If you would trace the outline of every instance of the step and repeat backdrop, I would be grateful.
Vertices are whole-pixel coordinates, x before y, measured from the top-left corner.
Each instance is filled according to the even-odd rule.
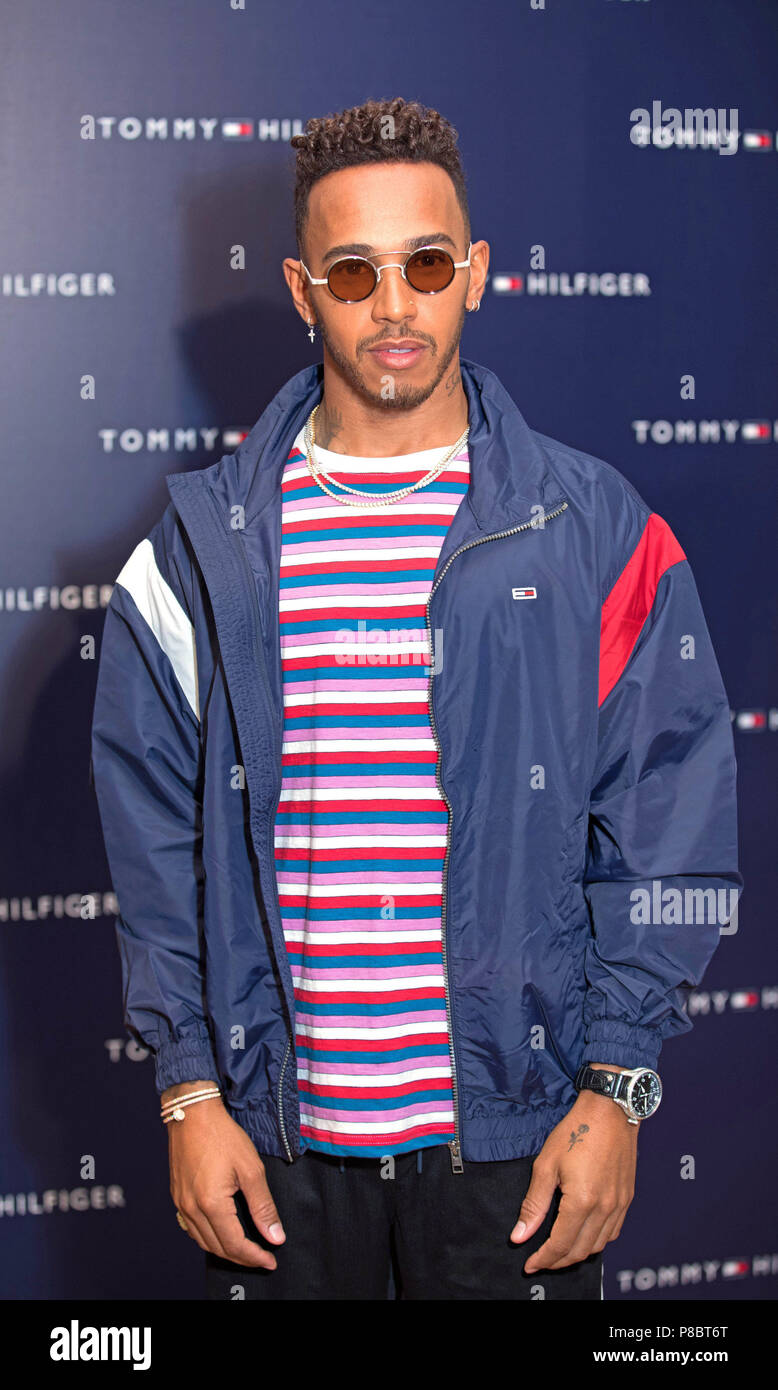
[[[775,656],[778,529],[775,236],[778,169],[778,5],[757,0],[521,0],[426,8],[402,0],[388,8],[300,0],[30,1],[3,9],[0,54],[0,388],[3,402],[0,573],[0,1041],[0,1295],[6,1298],[202,1298],[204,1257],[175,1221],[151,1058],[124,1031],[113,894],[89,770],[89,735],[104,611],[121,566],[167,505],[165,474],[209,464],[233,450],[286,379],[320,355],[291,305],[280,262],[296,254],[292,205],[294,154],[288,143],[310,117],[397,95],[437,108],[458,128],[470,195],[473,239],[491,244],[490,278],[480,314],[466,317],[461,354],[496,371],[532,427],[610,461],[674,529],[695,574],[730,701],[738,765],[743,891],[738,914],[689,1004],[694,1030],[665,1045],[659,1062],[665,1090],[660,1112],[641,1128],[636,1195],[619,1240],[605,1248],[605,1298],[619,1301],[775,1299],[778,1289],[775,1200],[777,962],[775,812],[778,759],[778,675]],[[234,266],[233,246],[245,246],[245,266]]]

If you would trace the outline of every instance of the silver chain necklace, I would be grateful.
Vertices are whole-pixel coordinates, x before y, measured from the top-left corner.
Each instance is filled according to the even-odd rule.
[[[377,499],[374,493],[349,487],[345,484],[336,484],[334,480],[315,459],[315,429],[314,416],[319,407],[318,404],[310,414],[305,426],[306,457],[309,470],[313,479],[323,491],[334,499],[348,506],[375,508],[389,505],[394,502],[425,486],[439,475],[448,463],[463,446],[469,434],[469,425],[443,459],[429,470],[426,475],[417,482],[388,494],[383,494]],[[322,477],[349,493],[355,494],[355,498],[343,496],[330,490],[322,480]]]

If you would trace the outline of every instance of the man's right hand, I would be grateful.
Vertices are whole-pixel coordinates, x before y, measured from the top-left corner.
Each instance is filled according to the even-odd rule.
[[[264,1166],[251,1139],[228,1113],[220,1097],[213,1097],[185,1107],[185,1120],[168,1122],[171,1196],[187,1224],[188,1233],[204,1250],[235,1263],[272,1270],[278,1266],[275,1256],[245,1235],[233,1200],[234,1192],[242,1189],[255,1225],[263,1237],[273,1244],[283,1244],[285,1235],[266,1180]],[[169,1087],[161,1098],[163,1102],[202,1088],[208,1083],[192,1082]]]

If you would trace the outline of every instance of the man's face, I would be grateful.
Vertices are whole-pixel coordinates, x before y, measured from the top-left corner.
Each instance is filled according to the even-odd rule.
[[[468,300],[469,268],[456,270],[451,284],[435,295],[413,290],[396,267],[387,271],[367,300],[348,304],[337,301],[326,286],[312,286],[302,271],[313,318],[321,332],[325,356],[362,399],[386,410],[408,410],[423,403],[439,385],[458,349]],[[311,192],[303,259],[313,277],[324,277],[337,256],[357,252],[370,256],[376,266],[405,261],[405,241],[422,236],[426,244],[439,245],[450,252],[455,262],[466,261],[468,248],[463,219],[450,178],[440,166],[397,162],[342,169],[319,180]],[[378,357],[373,350],[406,338],[422,343],[424,349],[407,366]]]

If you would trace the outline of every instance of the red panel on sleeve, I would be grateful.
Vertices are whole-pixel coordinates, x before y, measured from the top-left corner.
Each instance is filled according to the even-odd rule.
[[[599,706],[603,702],[622,674],[654,601],[659,580],[668,567],[687,557],[668,525],[660,515],[651,512],[633,553],[603,604],[601,619],[599,682]]]

